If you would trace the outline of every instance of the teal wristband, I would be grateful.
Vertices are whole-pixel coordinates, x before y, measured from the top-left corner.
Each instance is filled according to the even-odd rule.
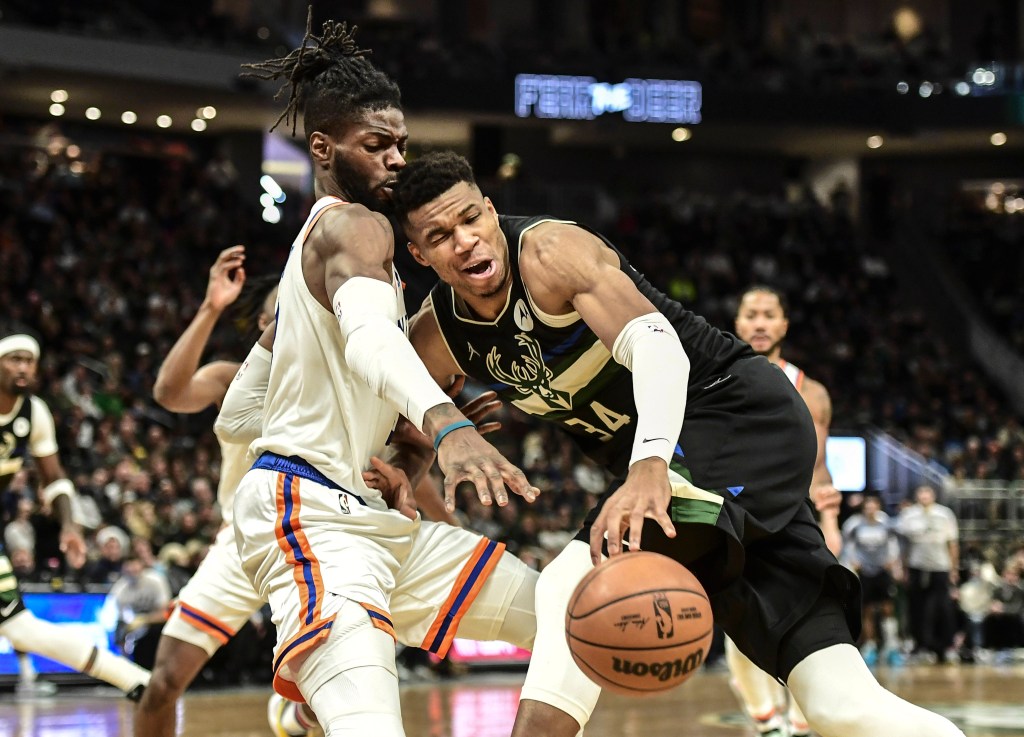
[[[456,430],[467,427],[475,427],[475,423],[465,418],[464,420],[456,421],[445,427],[437,434],[434,440],[433,445],[435,454],[438,450],[440,443],[446,435]]]

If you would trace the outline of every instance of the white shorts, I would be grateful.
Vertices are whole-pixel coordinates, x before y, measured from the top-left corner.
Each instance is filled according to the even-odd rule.
[[[524,564],[502,566],[501,586],[488,586],[487,601],[476,601],[485,582],[503,557],[504,546],[458,527],[409,519],[396,511],[372,508],[304,463],[265,453],[243,479],[236,493],[234,521],[243,568],[261,598],[269,600],[278,637],[274,663],[274,690],[293,701],[305,701],[295,684],[294,672],[303,659],[293,660],[327,639],[339,608],[346,599],[360,604],[374,626],[407,643],[444,655],[471,605],[474,610],[463,636],[486,638],[496,633],[527,570]]]
[[[221,530],[195,574],[181,590],[173,611],[161,634],[198,646],[211,656],[235,634],[263,604],[243,570],[235,540],[235,531],[231,525]]]

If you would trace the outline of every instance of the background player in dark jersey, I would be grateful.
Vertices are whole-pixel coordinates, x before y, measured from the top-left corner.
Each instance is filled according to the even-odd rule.
[[[42,501],[61,525],[60,547],[72,569],[84,565],[86,548],[79,526],[73,521],[71,501],[77,492],[60,464],[53,418],[44,401],[30,393],[35,383],[40,349],[35,337],[20,332],[7,335],[0,340],[0,492],[6,491],[14,474],[22,468],[29,456],[33,456],[42,489]],[[0,544],[0,635],[9,639],[16,650],[38,654],[115,685],[136,700],[149,680],[149,672],[129,661],[98,648],[70,631],[37,618],[25,608],[11,564]]]
[[[832,407],[828,392],[822,384],[806,376],[804,371],[782,358],[782,344],[788,332],[789,323],[786,302],[782,294],[769,286],[759,285],[750,288],[741,296],[735,320],[736,336],[750,344],[754,350],[780,368],[805,401],[814,425],[817,443],[817,449],[810,489],[827,546],[834,555],[839,555],[842,541],[838,520],[842,496],[834,486],[826,462],[825,449],[831,423]],[[726,652],[733,687],[760,734],[774,737],[784,734],[783,716],[775,712],[777,697],[785,698],[773,678],[757,667],[727,639]],[[795,702],[791,701],[787,716],[792,737],[800,737],[809,734],[805,718]]]
[[[575,437],[583,451],[618,475],[577,537],[542,574],[537,591],[538,635],[513,734],[573,735],[589,716],[599,690],[572,664],[562,630],[568,596],[606,546],[608,555],[620,554],[627,528],[630,549],[643,548],[667,553],[689,566],[705,584],[717,620],[751,659],[787,682],[814,727],[824,736],[963,734],[947,720],[901,700],[877,684],[852,643],[860,628],[856,581],[827,550],[807,497],[815,455],[815,434],[807,408],[781,372],[733,336],[718,331],[656,290],[605,239],[575,224],[543,217],[501,217],[477,187],[467,161],[452,153],[438,153],[411,163],[400,174],[393,198],[417,260],[434,268],[442,280],[414,321],[411,338],[434,377],[445,386],[459,373],[475,376],[525,412],[558,424]]]

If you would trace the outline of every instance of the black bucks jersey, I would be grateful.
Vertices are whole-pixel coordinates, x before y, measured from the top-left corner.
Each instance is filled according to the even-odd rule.
[[[527,217],[499,216],[499,224],[507,239],[512,282],[505,308],[494,322],[473,319],[457,309],[455,294],[449,285],[439,282],[431,292],[433,309],[443,337],[461,372],[487,385],[503,399],[528,414],[555,423],[572,435],[585,454],[616,474],[625,472],[631,452],[637,414],[633,396],[632,373],[613,359],[610,352],[576,312],[558,316],[545,314],[535,306],[523,283],[518,266],[523,233],[543,222],[566,222],[543,216]],[[688,381],[691,387],[720,372],[738,358],[754,355],[748,345],[710,325],[658,291],[619,254],[620,266],[638,288],[675,327],[692,365]],[[595,233],[612,249],[612,243]]]

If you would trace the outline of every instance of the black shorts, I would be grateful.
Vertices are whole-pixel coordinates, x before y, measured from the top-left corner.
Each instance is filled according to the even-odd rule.
[[[887,571],[884,570],[874,575],[860,575],[860,581],[864,604],[873,604],[891,601],[895,598],[894,582],[891,576]]]
[[[0,625],[26,609],[20,595],[19,584],[10,561],[2,545],[0,545]]]
[[[788,632],[822,600],[832,600],[845,617],[848,631],[822,646],[855,640],[860,630],[860,593],[857,578],[828,552],[808,495],[817,446],[814,428],[807,407],[784,373],[761,356],[738,360],[719,376],[708,379],[703,390],[691,388],[680,444],[683,453],[674,458],[671,468],[698,488],[715,494],[721,502],[673,497],[669,511],[678,532],[675,539],[666,538],[656,523],[646,520],[641,542],[644,549],[668,555],[687,566],[699,578],[709,596],[715,620],[754,663],[773,676],[781,676],[780,661],[789,661],[780,650]],[[623,483],[620,478],[611,485],[576,537],[589,544],[590,528],[605,500]]]

